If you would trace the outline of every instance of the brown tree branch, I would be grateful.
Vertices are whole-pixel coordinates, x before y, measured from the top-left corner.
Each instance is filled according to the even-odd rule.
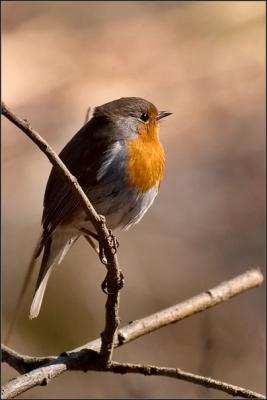
[[[189,382],[222,391],[233,396],[241,396],[245,398],[250,398],[265,399],[263,395],[253,391],[217,380],[211,378],[198,375],[176,368],[159,367],[152,365],[148,365],[112,362],[107,367],[98,361],[100,360],[98,353],[87,350],[83,350],[78,354],[72,353],[63,363],[62,356],[58,357],[56,364],[50,365],[35,369],[31,373],[27,373],[11,381],[3,386],[1,394],[3,399],[8,399],[13,398],[26,391],[38,385],[42,386],[48,384],[50,380],[56,377],[62,372],[62,368],[66,371],[81,370],[85,372],[90,370],[117,373],[121,374],[132,373],[136,373],[148,376],[159,376],[173,378]]]
[[[7,346],[3,344],[1,346],[1,357],[2,355],[1,362],[6,363],[17,371],[21,374],[24,374],[42,366],[48,364],[53,361],[58,357],[51,356],[45,357],[37,357],[22,355]]]
[[[109,371],[120,373],[120,368],[116,367],[117,363],[111,362],[108,367],[99,363],[98,353],[101,347],[101,340],[97,339],[80,347],[63,354],[58,357],[53,356],[49,357],[35,357],[23,356],[17,353],[5,346],[2,346],[2,362],[5,362],[22,373],[33,371],[15,379],[3,386],[3,398],[12,398],[11,393],[17,393],[17,395],[37,385],[40,385],[55,377],[69,369],[79,369],[84,370],[93,369]],[[248,271],[207,291],[176,305],[134,322],[119,330],[118,335],[118,339],[114,342],[115,347],[123,345],[144,335],[163,327],[181,320],[225,301],[249,289],[259,286],[263,281],[263,276],[259,269],[255,268]],[[209,378],[203,377],[179,370],[173,369],[167,369],[173,371],[177,371],[175,377],[212,388],[224,391],[233,395],[239,395],[243,389],[242,396],[245,397],[264,398],[263,396],[245,389]],[[142,373],[141,371],[143,366],[134,367],[132,371],[125,371]],[[138,367],[142,368],[138,372]],[[221,384],[217,385],[217,381]]]
[[[212,388],[226,393],[233,396],[241,396],[245,398],[250,398],[263,399],[266,397],[256,392],[244,388],[207,377],[191,373],[191,372],[184,371],[178,368],[172,368],[160,367],[151,365],[133,364],[112,362],[111,366],[108,370],[113,372],[122,374],[131,373],[137,373],[148,376],[157,376],[168,377],[177,379],[189,382],[196,384],[201,385],[207,388]]]
[[[70,172],[62,161],[49,145],[30,125],[27,121],[17,117],[2,101],[1,108],[2,114],[28,136],[46,156],[65,181],[68,183],[71,190],[79,199],[81,205],[85,211],[97,232],[105,254],[107,271],[107,275],[105,280],[107,289],[106,313],[105,326],[103,333],[101,334],[102,340],[101,352],[103,363],[109,363],[112,358],[112,354],[116,337],[116,333],[119,322],[118,310],[119,304],[119,293],[122,286],[122,275],[116,254],[117,251],[116,240],[109,229],[106,226],[104,217],[99,215],[92,205],[76,179]],[[100,258],[101,262],[104,259]]]

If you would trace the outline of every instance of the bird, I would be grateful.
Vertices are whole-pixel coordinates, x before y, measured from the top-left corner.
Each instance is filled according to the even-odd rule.
[[[123,97],[95,107],[91,113],[91,117],[63,148],[59,156],[69,170],[76,178],[97,212],[105,217],[107,227],[113,230],[119,228],[126,230],[138,223],[151,206],[158,193],[163,177],[165,166],[165,153],[159,137],[160,120],[172,114],[166,111],[158,111],[155,105],[144,99],[137,97]],[[42,254],[39,273],[29,314],[30,319],[36,318],[39,314],[48,280],[55,265],[60,264],[72,246],[81,236],[86,238],[92,245],[92,237],[97,238],[94,228],[76,196],[56,169],[52,167],[47,183],[43,200],[42,233],[33,254],[29,269],[23,287],[24,293],[30,272]]]

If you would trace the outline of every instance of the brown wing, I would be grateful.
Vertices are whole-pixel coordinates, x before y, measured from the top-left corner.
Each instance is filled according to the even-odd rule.
[[[109,133],[110,129],[109,122],[105,117],[99,117],[91,120],[68,142],[59,155],[72,174],[75,176],[85,192],[88,193],[97,183],[96,178],[97,172],[102,163],[103,158],[112,141]],[[56,227],[66,218],[72,214],[79,204],[79,199],[70,189],[68,185],[58,171],[53,167],[50,174],[47,184],[44,199],[44,207],[42,221],[45,238],[49,237]]]

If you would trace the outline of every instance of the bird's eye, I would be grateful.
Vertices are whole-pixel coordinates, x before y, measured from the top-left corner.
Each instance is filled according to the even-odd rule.
[[[149,119],[149,115],[146,113],[142,113],[140,117],[140,120],[144,122],[147,122]]]

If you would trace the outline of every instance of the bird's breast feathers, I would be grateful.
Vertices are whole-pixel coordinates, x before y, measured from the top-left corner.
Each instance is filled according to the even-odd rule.
[[[165,163],[164,151],[158,137],[158,132],[156,128],[152,134],[145,129],[143,129],[139,134],[137,138],[128,141],[127,148],[128,146],[128,160],[126,168],[127,170],[128,182],[130,186],[136,188],[138,191],[143,193],[149,190],[155,186],[159,186],[163,176]]]

